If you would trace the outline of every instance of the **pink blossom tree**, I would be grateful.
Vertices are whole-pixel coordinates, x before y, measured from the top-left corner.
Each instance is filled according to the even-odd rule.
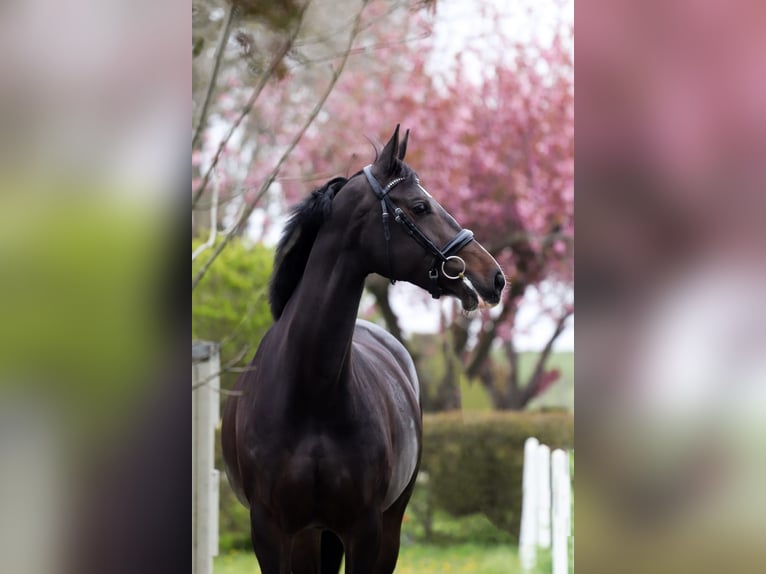
[[[457,56],[451,65],[437,69],[432,27],[439,13],[420,9],[426,3],[372,0],[342,20],[353,29],[339,35],[337,22],[314,23],[308,12],[264,49],[265,36],[243,26],[234,36],[241,50],[220,73],[220,88],[209,113],[219,123],[241,127],[229,141],[201,130],[193,191],[195,201],[209,191],[214,177],[222,228],[225,212],[239,206],[230,235],[244,232],[251,214],[271,202],[284,207],[333,175],[352,173],[369,161],[372,151],[366,138],[386,137],[397,122],[412,130],[408,160],[441,203],[489,248],[506,272],[510,284],[499,311],[466,316],[454,311],[443,326],[440,347],[448,352],[449,375],[444,383],[454,388],[458,371],[484,384],[497,408],[521,408],[556,380],[556,372],[546,367],[551,349],[574,309],[565,299],[551,311],[555,326],[529,377],[521,381],[518,353],[514,347],[520,304],[532,289],[548,282],[573,284],[573,65],[571,24],[560,24],[550,40],[512,41],[503,31],[489,1],[476,0],[476,8],[496,23],[491,52],[478,47]],[[389,300],[388,283],[373,279],[367,285],[391,331],[404,340]],[[478,79],[469,62],[483,61]],[[458,406],[458,396],[444,406]],[[210,260],[224,247],[219,242]]]
[[[510,282],[500,312],[467,316],[457,313],[444,334],[468,377],[484,384],[496,408],[519,409],[550,386],[560,374],[546,366],[553,346],[574,309],[566,299],[550,311],[555,325],[529,376],[522,381],[519,356],[514,345],[519,307],[529,289],[550,281],[571,285],[573,280],[573,172],[574,114],[572,26],[560,26],[551,42],[513,43],[498,32],[505,48],[491,63],[486,60],[480,80],[469,79],[465,56],[458,56],[450,68],[434,72],[429,66],[433,56],[429,17],[415,14],[394,32],[380,33],[371,42],[378,47],[373,59],[352,60],[346,73],[327,102],[324,115],[312,127],[286,166],[284,186],[288,198],[304,194],[312,179],[319,181],[338,173],[351,173],[369,161],[371,148],[361,135],[384,136],[397,121],[412,130],[408,160],[440,202],[465,226],[471,228],[501,264]],[[368,284],[391,331],[401,337],[398,321],[390,306],[388,282],[373,279]],[[509,367],[497,365],[497,346],[503,350]],[[474,329],[480,333],[474,343],[469,335]],[[458,397],[444,406],[457,406]],[[455,386],[454,374],[448,384]]]

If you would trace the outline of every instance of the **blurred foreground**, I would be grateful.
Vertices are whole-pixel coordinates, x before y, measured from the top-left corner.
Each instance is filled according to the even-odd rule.
[[[588,572],[763,572],[766,499],[761,491],[766,481],[766,269],[763,215],[766,211],[766,84],[762,70],[766,31],[762,2],[674,2],[664,5],[586,0],[577,5],[577,168],[578,268],[577,389],[578,509],[577,564]]]
[[[188,556],[188,348],[182,326],[188,313],[185,300],[174,291],[174,248],[186,234],[174,221],[188,164],[188,50],[189,8],[176,2],[149,7],[127,3],[33,1],[3,4],[0,14],[0,234],[0,572],[23,574],[174,571],[180,555]]]

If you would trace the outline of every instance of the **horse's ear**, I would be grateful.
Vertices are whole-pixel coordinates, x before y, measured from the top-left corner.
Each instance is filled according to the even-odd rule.
[[[388,174],[392,172],[396,164],[397,157],[399,152],[399,125],[398,123],[392,136],[389,140],[376,160],[375,166],[380,168],[380,171],[384,174]]]
[[[401,161],[403,161],[406,155],[408,139],[410,131],[408,128],[402,141],[399,146],[398,159]]]

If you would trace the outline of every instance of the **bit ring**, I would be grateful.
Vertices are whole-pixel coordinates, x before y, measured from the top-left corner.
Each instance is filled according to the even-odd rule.
[[[464,278],[464,274],[466,269],[466,265],[464,260],[458,256],[454,255],[448,257],[442,262],[441,266],[441,270],[444,276],[448,279],[455,280]],[[456,260],[462,263],[462,270],[455,275],[450,275],[445,269],[445,264],[451,260]]]

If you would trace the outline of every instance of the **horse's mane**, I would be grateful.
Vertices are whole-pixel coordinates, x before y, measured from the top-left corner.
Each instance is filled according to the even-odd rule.
[[[315,190],[304,200],[293,208],[277,247],[272,277],[269,287],[269,301],[272,315],[275,320],[279,319],[287,303],[293,294],[303,275],[307,261],[320,228],[332,212],[332,203],[335,196],[349,179],[336,177]],[[395,160],[394,171],[402,177],[410,178],[415,174],[403,161]]]
[[[321,187],[316,189],[303,201],[294,207],[276,249],[274,268],[269,288],[269,299],[272,315],[275,320],[279,318],[303,275],[304,269],[318,232],[324,222],[331,215],[333,198],[340,188],[348,181],[344,178],[338,177],[329,181]]]

